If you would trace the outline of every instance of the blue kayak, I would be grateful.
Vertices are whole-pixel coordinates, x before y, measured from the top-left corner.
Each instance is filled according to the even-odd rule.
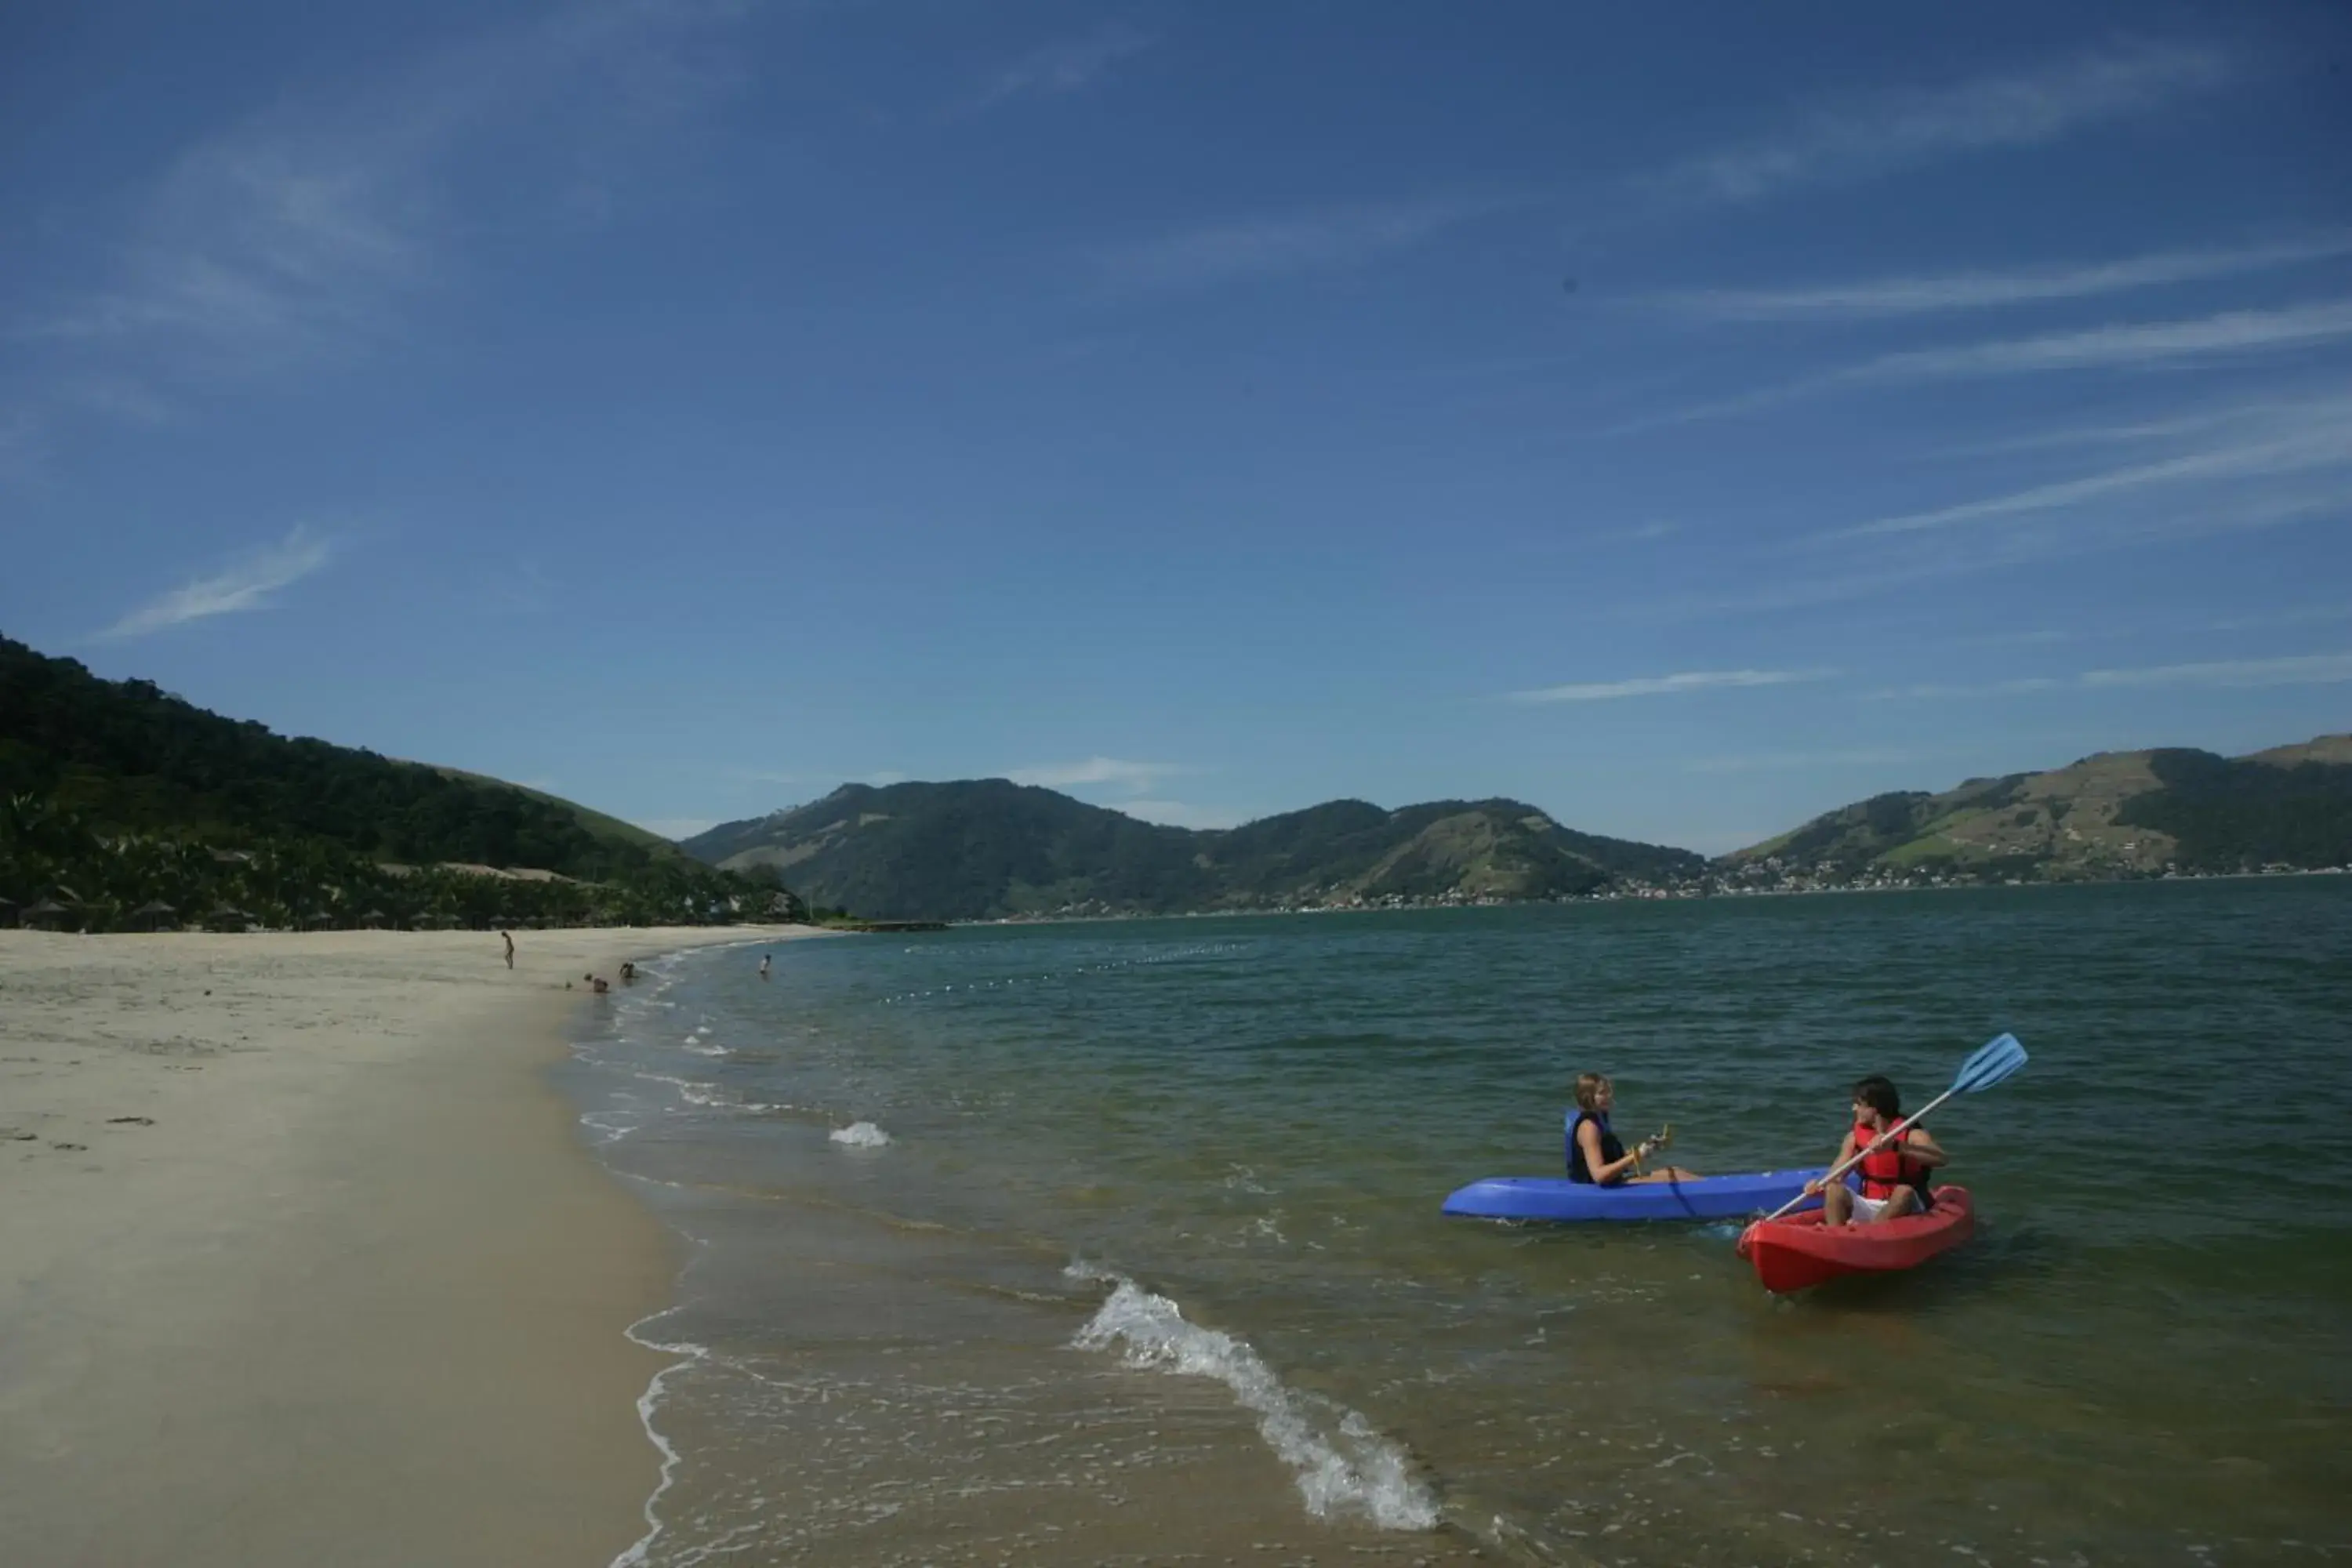
[[[1601,1186],[1561,1177],[1496,1177],[1477,1181],[1453,1193],[1443,1205],[1444,1214],[1483,1218],[1569,1222],[1743,1218],[1774,1210],[1798,1196],[1807,1183],[1823,1174],[1825,1167],[1662,1182]],[[1808,1200],[1805,1207],[1818,1206],[1818,1198]]]

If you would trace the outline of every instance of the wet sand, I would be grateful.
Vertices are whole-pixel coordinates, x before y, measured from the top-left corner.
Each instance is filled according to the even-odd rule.
[[[571,1110],[543,1079],[579,1010],[601,1005],[564,983],[689,943],[814,934],[705,929],[522,932],[512,973],[494,932],[76,937],[0,931],[0,1538],[7,1561],[48,1565],[608,1563],[638,1538],[659,1468],[635,1403],[665,1358],[627,1342],[624,1327],[667,1304],[677,1259],[672,1237],[580,1147]]]

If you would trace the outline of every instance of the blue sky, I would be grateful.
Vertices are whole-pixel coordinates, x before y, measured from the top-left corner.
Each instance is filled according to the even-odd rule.
[[[31,3],[0,19],[0,631],[278,729],[501,774],[675,832],[814,797],[843,780],[1015,775],[1160,820],[1214,826],[1349,794],[1385,803],[1507,794],[1581,828],[1723,850],[1853,798],[2156,743],[2240,752],[2352,726],[2352,18],[2335,6],[1664,7],[702,3],[198,8]]]

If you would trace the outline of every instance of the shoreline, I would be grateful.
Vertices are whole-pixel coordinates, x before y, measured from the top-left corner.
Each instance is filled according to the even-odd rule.
[[[579,977],[686,947],[802,940],[810,928],[697,927],[523,932],[509,973],[495,932],[0,936],[0,1539],[28,1562],[207,1564],[614,1563],[641,1536],[663,1458],[638,1405],[667,1360],[628,1332],[669,1305],[680,1256],[670,1230],[593,1156],[550,1069],[568,1057],[581,1009],[599,1005]]]
[[[1622,903],[1676,903],[1877,893],[1928,893],[2195,883],[2210,881],[2285,880],[2352,875],[2352,867],[2321,867],[2276,871],[2204,872],[2125,878],[2078,878],[1990,882],[1853,884],[1821,887],[1769,887],[1689,890],[1663,889],[1551,898],[1500,899],[1486,900],[1199,910],[1153,912],[1119,911],[1078,915],[1009,915],[940,922],[950,930],[1016,926],[1080,924],[1127,921],[1463,911],[1548,907],[1574,908]]]

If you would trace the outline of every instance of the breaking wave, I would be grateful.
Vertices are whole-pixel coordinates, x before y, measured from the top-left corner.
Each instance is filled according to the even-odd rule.
[[[1318,1517],[1358,1516],[1384,1530],[1433,1530],[1441,1519],[1437,1500],[1401,1446],[1376,1431],[1359,1412],[1285,1385],[1245,1341],[1186,1321],[1177,1301],[1147,1290],[1125,1277],[1077,1262],[1065,1271],[1072,1279],[1111,1283],[1112,1291],[1073,1342],[1082,1350],[1120,1350],[1128,1365],[1216,1379],[1232,1390],[1238,1402],[1257,1415],[1262,1436],[1297,1473],[1297,1482],[1309,1511]]]

